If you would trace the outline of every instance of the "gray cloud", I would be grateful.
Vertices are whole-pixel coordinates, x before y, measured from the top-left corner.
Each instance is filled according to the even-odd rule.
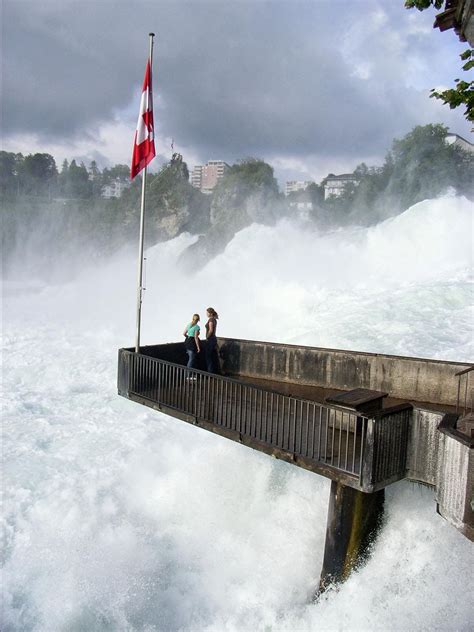
[[[457,74],[457,44],[452,33],[447,39],[430,29],[433,15],[416,14],[417,22],[403,8],[403,1],[380,3],[373,0],[300,2],[119,2],[34,2],[4,0],[3,89],[3,135],[30,132],[46,139],[89,137],[93,145],[99,125],[117,115],[135,123],[134,96],[142,83],[148,30],[156,31],[155,67],[156,118],[158,130],[204,157],[219,156],[229,160],[248,155],[303,157],[315,154],[344,159],[383,154],[394,136],[403,134],[416,124],[432,121],[459,121],[465,131],[461,116],[439,108],[417,84],[425,67],[433,71],[432,86]],[[446,55],[453,55],[453,65],[446,67]]]

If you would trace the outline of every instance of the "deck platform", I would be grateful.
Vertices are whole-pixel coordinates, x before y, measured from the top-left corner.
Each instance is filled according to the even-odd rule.
[[[474,514],[471,502],[474,473],[471,402],[474,394],[470,380],[474,370],[471,365],[422,359],[221,338],[218,342],[219,375],[208,373],[201,364],[194,369],[187,369],[183,342],[141,347],[139,354],[132,349],[119,349],[118,393],[128,399],[331,479],[325,551],[320,583],[321,591],[333,582],[343,581],[365,556],[381,522],[385,486],[405,478],[434,486],[438,512],[465,535],[474,541]]]
[[[198,369],[190,370],[185,367],[182,345],[175,344],[146,348],[139,354],[124,349],[120,351],[119,366],[119,393],[133,400],[319,474],[358,490],[371,493],[405,476],[409,417],[413,408],[410,403],[404,402],[376,411],[370,401],[364,403],[370,407],[366,413],[361,401],[353,405],[347,401],[347,391],[298,383],[255,378],[247,375],[214,375]],[[343,396],[339,405],[327,400]],[[221,357],[224,369],[227,362]]]

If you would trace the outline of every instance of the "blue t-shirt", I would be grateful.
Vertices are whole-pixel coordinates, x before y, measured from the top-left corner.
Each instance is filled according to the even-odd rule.
[[[193,325],[190,323],[187,328],[187,336],[190,337],[194,337],[196,332],[196,330],[199,335],[200,329],[199,325]]]

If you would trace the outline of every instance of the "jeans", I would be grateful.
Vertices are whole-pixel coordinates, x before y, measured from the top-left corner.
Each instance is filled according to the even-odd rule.
[[[214,336],[206,340],[206,347],[205,351],[207,371],[211,373],[217,373],[217,340]]]
[[[195,364],[197,352],[196,350],[188,349],[187,348],[186,352],[188,356],[187,368],[195,368]]]

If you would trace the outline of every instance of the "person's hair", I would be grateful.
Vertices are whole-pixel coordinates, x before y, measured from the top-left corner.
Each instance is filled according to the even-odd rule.
[[[192,318],[192,325],[198,324],[196,323],[199,322],[200,318],[199,314],[195,313]]]
[[[217,312],[212,307],[208,307],[206,311],[211,314],[211,317],[218,319],[219,317]]]

